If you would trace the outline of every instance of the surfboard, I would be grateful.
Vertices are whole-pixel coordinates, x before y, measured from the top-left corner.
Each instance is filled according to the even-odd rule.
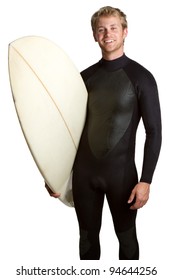
[[[73,206],[73,202],[71,182],[72,169],[84,124],[86,115],[87,91],[83,81],[76,67],[66,53],[57,45],[51,41],[45,38],[36,36],[28,36],[18,39],[10,43],[8,52],[9,70],[9,75],[12,94],[19,121],[26,141],[30,151],[39,170],[45,181],[52,191],[61,194],[59,198],[62,202],[68,206]]]

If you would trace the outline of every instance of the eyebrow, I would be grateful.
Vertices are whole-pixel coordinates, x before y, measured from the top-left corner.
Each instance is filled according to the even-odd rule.
[[[110,25],[111,27],[118,26],[118,24],[114,23],[116,24],[112,24]],[[104,26],[102,25],[99,26],[99,24],[97,28],[104,28]]]

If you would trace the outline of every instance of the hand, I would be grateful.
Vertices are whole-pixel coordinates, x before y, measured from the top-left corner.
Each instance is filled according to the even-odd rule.
[[[135,210],[143,207],[147,202],[149,198],[150,186],[150,184],[142,182],[139,182],[134,188],[132,191],[128,201],[128,203],[131,203],[135,198],[135,200],[134,204],[130,207],[131,210]]]
[[[54,193],[49,187],[46,183],[45,181],[45,186],[47,190],[50,195],[51,196],[55,198],[59,198],[60,197],[60,193]]]

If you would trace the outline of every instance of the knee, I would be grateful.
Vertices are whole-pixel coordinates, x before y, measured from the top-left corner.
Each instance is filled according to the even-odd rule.
[[[95,231],[89,231],[81,229],[80,232],[80,258],[83,259],[99,259],[100,253],[99,235],[99,232]]]
[[[119,241],[120,247],[119,254],[119,258],[122,260],[138,260],[139,258],[139,247],[136,234],[136,230],[135,227],[133,227],[128,230],[123,232],[118,232],[117,235]]]
[[[91,243],[89,239],[89,235],[88,231],[84,230],[80,230],[80,252],[81,256],[85,255],[90,249],[91,247]]]

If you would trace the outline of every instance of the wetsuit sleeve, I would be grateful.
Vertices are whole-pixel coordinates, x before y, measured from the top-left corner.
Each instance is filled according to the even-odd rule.
[[[146,133],[146,137],[144,149],[144,154],[142,172],[141,176],[140,181],[143,182],[151,183],[154,171],[156,166],[160,151],[161,145],[161,116],[159,99],[157,85],[152,75],[148,74],[149,75],[143,76],[142,82],[140,82],[139,91],[139,106]]]

